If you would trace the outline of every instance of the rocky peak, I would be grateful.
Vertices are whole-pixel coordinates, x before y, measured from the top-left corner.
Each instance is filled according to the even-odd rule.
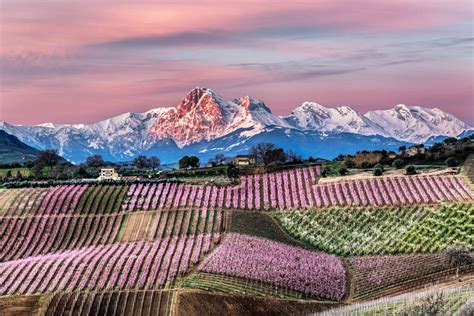
[[[251,112],[252,111],[257,111],[261,109],[262,110],[266,112],[271,113],[271,111],[265,104],[262,100],[253,99],[252,97],[248,96],[244,96],[240,98],[233,100],[233,102],[242,106],[245,110],[247,114]]]
[[[400,119],[405,120],[413,116],[409,107],[403,104],[399,104],[395,106],[393,110],[394,110],[396,114]]]

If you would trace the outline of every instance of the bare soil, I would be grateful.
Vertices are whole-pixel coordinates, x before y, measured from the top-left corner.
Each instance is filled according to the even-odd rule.
[[[39,315],[45,310],[47,303],[49,299],[49,295],[36,295],[32,296],[0,296],[0,315],[5,316],[18,316],[35,315]]]
[[[139,212],[135,213],[131,213],[128,217],[121,239],[122,242],[136,241],[140,240],[144,240],[148,239],[149,234],[148,233],[149,228],[151,224],[153,218],[154,212]]]

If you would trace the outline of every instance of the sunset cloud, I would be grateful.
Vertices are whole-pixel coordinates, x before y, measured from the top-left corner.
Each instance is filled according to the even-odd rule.
[[[69,122],[91,122],[126,111],[142,111],[158,106],[174,106],[186,92],[195,86],[208,86],[229,99],[249,94],[262,99],[277,113],[285,114],[304,100],[313,100],[330,106],[351,105],[363,112],[372,108],[389,107],[397,103],[443,108],[473,122],[473,39],[472,34],[473,6],[470,1],[456,1],[455,5],[446,1],[379,1],[373,0],[351,1],[244,1],[232,2],[210,1],[138,1],[86,0],[60,1],[6,0],[1,2],[0,27],[0,120],[23,124],[34,124],[46,121]]]

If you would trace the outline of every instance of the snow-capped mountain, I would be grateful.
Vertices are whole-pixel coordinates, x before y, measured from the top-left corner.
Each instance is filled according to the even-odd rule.
[[[158,119],[150,131],[155,140],[172,139],[181,148],[192,143],[205,140],[208,141],[230,133],[238,129],[245,128],[252,128],[257,132],[261,130],[264,126],[273,125],[286,126],[284,120],[272,114],[262,101],[253,99],[247,96],[231,101],[225,100],[210,89],[197,87],[188,93],[182,101],[178,104],[176,108],[171,108]]]
[[[268,141],[288,149],[292,149],[303,156],[317,156],[329,159],[340,153],[352,153],[358,150],[369,149],[383,149],[396,150],[399,146],[414,143],[421,143],[434,136],[454,136],[473,128],[453,116],[438,109],[429,109],[399,105],[390,110],[368,112],[364,116],[348,106],[328,108],[313,102],[305,102],[294,110],[287,116],[278,116],[273,114],[263,101],[246,96],[229,101],[224,99],[211,89],[197,87],[190,91],[176,107],[161,107],[142,113],[126,113],[92,124],[59,124],[47,123],[34,126],[19,126],[0,121],[0,129],[19,138],[22,142],[39,149],[53,148],[58,149],[60,155],[74,162],[82,162],[88,155],[101,154],[109,161],[118,161],[129,160],[140,154],[156,154],[165,162],[172,162],[186,154],[196,154],[205,159],[217,153],[232,155],[246,152],[254,143]]]
[[[433,136],[446,136],[455,137],[464,131],[472,128],[467,124],[452,115],[437,108],[429,109],[416,106],[407,106],[403,104],[398,104],[393,109],[370,111],[364,115],[366,118],[382,127],[383,131],[379,134],[414,143],[423,143]]]
[[[384,130],[382,127],[360,114],[352,108],[345,106],[333,108],[327,108],[315,102],[305,102],[300,106],[292,111],[290,115],[284,118],[286,121],[297,129],[308,130],[315,130],[325,132],[346,132],[367,135],[382,135]]]

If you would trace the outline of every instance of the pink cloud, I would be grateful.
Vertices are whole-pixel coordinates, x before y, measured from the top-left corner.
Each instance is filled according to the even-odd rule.
[[[423,34],[443,27],[454,28],[456,37],[466,37],[465,33],[458,34],[455,26],[471,20],[473,13],[471,1],[460,0],[454,5],[447,1],[419,1],[411,0],[389,1],[366,0],[358,1],[247,1],[243,3],[204,0],[194,1],[145,2],[118,0],[82,0],[60,1],[7,0],[1,3],[0,56],[3,65],[0,80],[0,120],[26,124],[48,121],[67,122],[92,122],[114,114],[130,111],[142,111],[155,106],[174,106],[188,90],[197,85],[213,88],[225,97],[232,98],[247,94],[263,99],[276,113],[285,114],[305,100],[313,100],[329,105],[354,105],[361,111],[376,107],[388,107],[401,102],[426,106],[441,106],[473,122],[472,65],[466,65],[466,53],[459,49],[437,51],[427,47],[402,46],[398,48],[382,47],[392,32],[401,37],[416,41],[424,40]],[[158,49],[166,45],[175,50],[165,59]],[[236,57],[215,58],[234,48]],[[127,52],[127,46],[150,46]],[[189,51],[187,59],[173,56]],[[304,30],[309,30],[313,37],[305,38]],[[114,47],[113,43],[123,43],[124,47]],[[286,31],[295,37],[288,40]]]
[[[421,1],[411,0],[389,1],[366,0],[360,1],[337,1],[325,0],[313,1],[283,2],[252,1],[237,4],[233,2],[211,1],[181,1],[161,3],[147,2],[78,0],[74,1],[46,1],[38,2],[32,1],[6,1],[2,6],[1,16],[2,26],[2,41],[9,45],[1,45],[1,52],[41,51],[49,53],[69,51],[86,44],[152,35],[156,36],[190,32],[221,30],[226,31],[245,31],[262,28],[302,26],[346,31],[375,33],[417,30],[441,26],[451,23],[472,18],[473,13],[471,1],[458,1],[455,5],[445,1]]]

